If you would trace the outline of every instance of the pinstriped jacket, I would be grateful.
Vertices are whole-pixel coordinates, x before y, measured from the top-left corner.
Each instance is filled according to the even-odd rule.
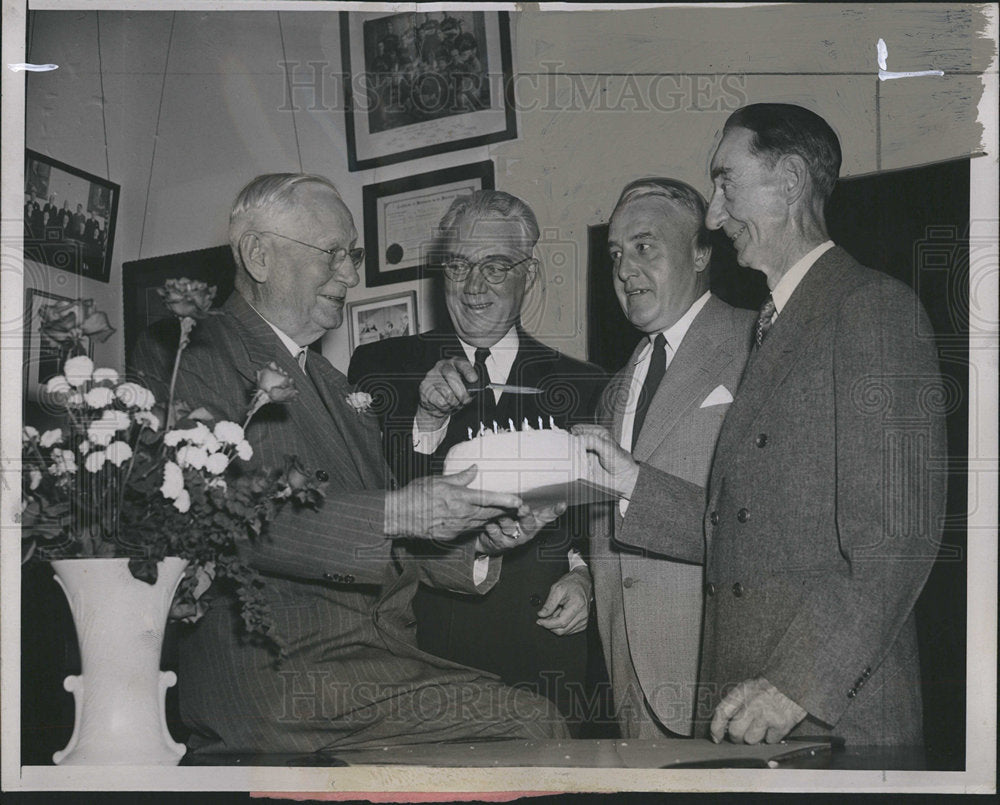
[[[231,751],[312,751],[338,738],[330,723],[361,705],[349,698],[358,685],[391,685],[395,691],[427,685],[439,674],[454,682],[469,670],[417,650],[411,600],[419,580],[461,592],[483,592],[495,584],[501,563],[492,559],[487,580],[477,588],[472,581],[472,555],[457,549],[454,560],[417,560],[402,542],[384,538],[384,490],[392,476],[384,462],[377,420],[371,413],[357,413],[345,400],[353,388],[320,354],[308,356],[309,379],[268,325],[236,291],[215,315],[198,322],[183,358],[177,384],[176,398],[207,407],[239,423],[255,386],[257,369],[273,360],[295,380],[300,395],[289,403],[268,405],[259,411],[246,432],[254,451],[252,463],[279,467],[288,455],[296,455],[307,469],[329,484],[320,510],[285,508],[245,552],[251,563],[268,578],[266,589],[277,630],[290,654],[278,671],[267,648],[242,641],[236,614],[221,598],[181,641],[180,698],[183,718],[196,731],[190,746]],[[132,370],[164,401],[176,343],[161,343],[149,331],[136,343]],[[315,718],[292,717],[289,708],[310,695]],[[336,686],[319,701],[316,686],[326,680]]]
[[[855,744],[921,744],[920,676],[913,608],[935,559],[941,535],[946,475],[933,465],[946,457],[941,382],[931,327],[912,290],[881,273],[863,267],[840,248],[832,248],[811,267],[776,320],[761,348],[752,355],[720,434],[710,480],[707,509],[699,488],[644,464],[618,539],[696,562],[706,553],[706,604],[698,715],[702,734],[727,686],[762,675],[810,714],[791,734],[834,733]]]

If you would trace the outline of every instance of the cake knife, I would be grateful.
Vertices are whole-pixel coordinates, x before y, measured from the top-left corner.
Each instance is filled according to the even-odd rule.
[[[503,393],[522,394],[537,394],[542,393],[542,389],[536,387],[491,383],[484,387]],[[481,388],[470,388],[468,392],[472,393],[483,390]]]

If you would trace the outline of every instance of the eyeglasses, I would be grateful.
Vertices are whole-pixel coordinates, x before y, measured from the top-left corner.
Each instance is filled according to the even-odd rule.
[[[489,257],[479,262],[474,264],[462,258],[453,257],[443,262],[442,267],[447,277],[454,282],[461,282],[465,280],[473,269],[479,269],[485,280],[491,284],[501,284],[513,269],[533,259],[532,257],[525,258],[515,263],[511,263],[501,258]]]
[[[331,264],[335,266],[341,263],[345,257],[349,257],[354,267],[357,268],[364,262],[365,250],[359,247],[351,249],[346,249],[342,247],[338,247],[331,249],[324,249],[314,245],[271,231],[263,231],[258,234],[266,234],[288,240],[326,254],[331,257]]]

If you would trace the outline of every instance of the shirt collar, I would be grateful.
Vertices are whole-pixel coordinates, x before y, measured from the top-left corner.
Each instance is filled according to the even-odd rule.
[[[782,276],[777,285],[771,292],[776,314],[780,313],[787,303],[793,292],[816,260],[835,245],[832,240],[827,240],[814,248],[801,258]]]
[[[711,291],[707,291],[693,303],[680,319],[676,321],[673,325],[662,332],[667,344],[670,348],[671,353],[675,354],[694,320],[708,301],[711,295]],[[659,332],[655,332],[647,335],[646,345],[634,363],[639,363],[644,360],[652,349],[652,345]]]
[[[492,383],[506,384],[519,348],[519,339],[516,324],[490,348],[490,355],[487,359],[487,365]],[[469,362],[474,364],[476,347],[469,344],[459,337],[459,340]]]
[[[282,330],[268,320],[248,302],[247,303],[264,321],[274,332],[281,342],[294,358],[297,358],[299,354],[307,348],[297,343],[288,335]]]

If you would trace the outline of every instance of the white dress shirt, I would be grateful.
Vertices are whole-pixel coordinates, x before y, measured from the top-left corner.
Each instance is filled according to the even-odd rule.
[[[248,305],[256,312],[275,333],[281,342],[304,370],[302,355],[307,354],[308,346],[303,346],[294,341],[291,337],[278,327],[269,321],[262,315],[248,302]]]
[[[623,418],[620,444],[626,451],[631,452],[632,448],[634,419],[639,397],[650,366],[654,341],[660,332],[649,333],[646,345],[634,363],[634,368],[629,390],[629,394]],[[679,320],[662,332],[665,339],[666,362],[664,366],[668,367],[692,323],[712,295],[707,291],[696,300]],[[619,502],[620,511],[623,517],[628,507],[628,499],[622,497]]]
[[[771,292],[772,299],[775,305],[775,313],[772,319],[772,323],[784,308],[792,294],[813,264],[828,250],[834,246],[833,240],[827,240],[814,248],[795,263],[785,274]]]

